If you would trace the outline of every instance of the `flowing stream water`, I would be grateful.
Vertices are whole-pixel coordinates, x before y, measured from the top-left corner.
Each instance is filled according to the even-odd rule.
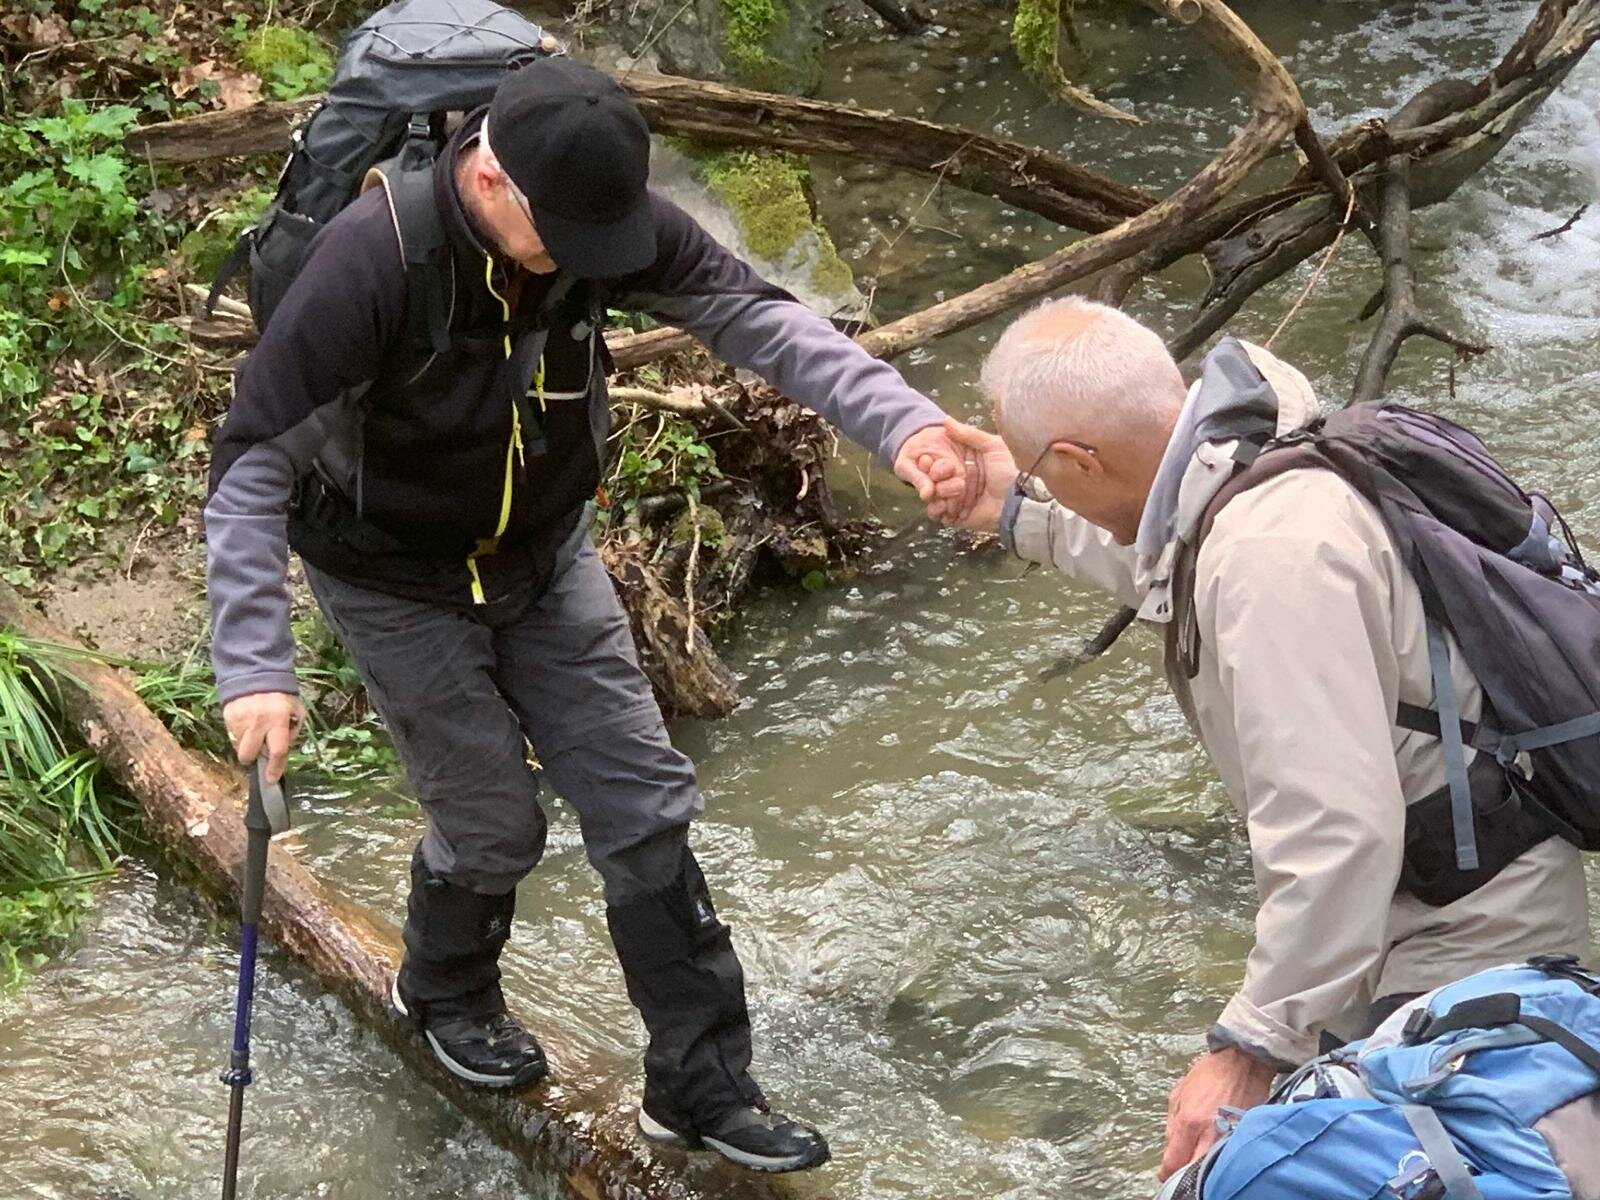
[[[795,1196],[1134,1198],[1150,1194],[1167,1093],[1238,978],[1251,937],[1253,887],[1240,827],[1159,677],[1157,639],[1138,630],[1073,680],[1041,684],[1039,672],[1098,628],[1108,600],[925,527],[896,542],[855,582],[819,593],[773,591],[757,602],[726,651],[746,700],[728,721],[678,724],[673,736],[698,762],[708,807],[695,843],[744,956],[757,1028],[758,1074],[776,1100],[826,1127],[836,1161],[792,1186]],[[214,1194],[226,1096],[215,1076],[229,1035],[234,931],[175,884],[136,866],[104,889],[97,921],[78,946],[0,1004],[0,1200],[182,1200]],[[1600,57],[1591,56],[1496,163],[1445,204],[1417,216],[1420,294],[1433,313],[1495,346],[1447,388],[1444,352],[1412,342],[1394,374],[1395,395],[1478,425],[1513,468],[1542,484],[1593,545],[1600,521],[1600,213],[1558,238],[1530,240],[1600,194]],[[270,952],[256,1006],[257,1085],[249,1093],[244,1195],[255,1197],[538,1197],[554,1195],[405,1070],[342,1006]],[[1170,190],[1225,141],[1244,111],[1229,82],[1195,41],[1161,23],[1092,31],[1092,83],[1145,118],[1141,128],[1117,127],[1045,101],[1015,66],[997,21],[964,23],[913,43],[859,38],[829,50],[823,97],[999,130],[1157,191]],[[1322,129],[1382,113],[1432,79],[1482,72],[1524,25],[1531,3],[1249,0],[1235,6],[1293,70]],[[921,306],[1065,244],[1063,230],[991,200],[878,167],[818,163],[818,200],[837,241],[889,316]],[[642,1040],[606,939],[602,903],[570,813],[553,803],[549,855],[520,897],[521,924],[508,956],[510,991],[627,1095]],[[302,793],[303,858],[360,900],[398,919],[417,811],[400,796],[326,788]],[[1352,321],[1377,281],[1376,257],[1353,237],[1276,345],[1334,403],[1346,396],[1370,328]],[[1000,321],[918,351],[903,364],[912,380],[958,415],[982,411],[972,381]],[[1136,295],[1131,309],[1163,331],[1179,325],[1205,281],[1188,265]],[[847,497],[897,525],[916,515],[900,486],[849,461],[838,477]],[[1255,298],[1234,331],[1265,340],[1300,293],[1310,267]]]

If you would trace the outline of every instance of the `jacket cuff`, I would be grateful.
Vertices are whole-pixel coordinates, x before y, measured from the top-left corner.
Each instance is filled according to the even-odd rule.
[[[1055,505],[1051,502],[1041,501],[1021,494],[1017,500],[1016,509],[1009,526],[1010,550],[1016,557],[1037,563],[1048,564],[1054,562],[1052,521]]]
[[[218,681],[217,690],[219,702],[224,704],[243,695],[265,693],[283,693],[299,696],[299,688],[295,674],[291,671],[266,671],[252,673]]]
[[[1015,526],[1022,504],[1026,498],[1018,488],[1013,487],[1006,495],[998,523],[997,531],[1001,546],[1008,553],[1016,555]]]
[[[1293,1070],[1317,1055],[1317,1040],[1311,1033],[1294,1030],[1274,1019],[1242,995],[1236,995],[1225,1007],[1217,1022],[1207,1034],[1207,1045],[1213,1051],[1226,1048],[1236,1049],[1282,1072]]]

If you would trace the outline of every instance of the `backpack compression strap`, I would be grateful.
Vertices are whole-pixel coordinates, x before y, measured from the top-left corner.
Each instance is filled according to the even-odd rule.
[[[1457,1031],[1469,1029],[1488,1029],[1514,1025],[1522,1027],[1565,1050],[1600,1077],[1600,1051],[1561,1025],[1549,1019],[1521,1013],[1521,996],[1507,991],[1462,1001],[1436,1018],[1420,1007],[1407,1023],[1402,1037],[1406,1045],[1418,1045]]]
[[[1400,1111],[1410,1127],[1440,1184],[1444,1187],[1447,1200],[1484,1200],[1483,1194],[1471,1177],[1470,1168],[1434,1110],[1424,1105],[1400,1105]],[[1390,1189],[1397,1197],[1417,1181],[1403,1174],[1390,1181]]]

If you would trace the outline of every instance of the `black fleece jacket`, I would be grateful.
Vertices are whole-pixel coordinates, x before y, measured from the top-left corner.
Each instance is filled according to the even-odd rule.
[[[381,187],[363,194],[317,235],[307,261],[236,376],[234,400],[216,441],[206,519],[214,663],[221,700],[259,691],[296,691],[285,575],[290,544],[312,564],[346,581],[392,594],[466,606],[547,584],[555,552],[599,484],[609,429],[602,333],[606,307],[633,308],[687,328],[733,365],[749,368],[891,463],[906,436],[943,418],[938,407],[788,294],[764,281],[673,203],[652,194],[658,249],[654,263],[635,275],[603,284],[529,274],[495,254],[473,226],[455,189],[453,164],[481,127],[481,114],[463,123],[441,156],[434,189],[450,250],[451,349],[435,355],[408,340],[406,278],[394,222]]]

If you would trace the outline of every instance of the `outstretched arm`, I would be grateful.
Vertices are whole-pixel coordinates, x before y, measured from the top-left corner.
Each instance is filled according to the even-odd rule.
[[[618,302],[688,329],[728,363],[754,371],[776,389],[824,417],[913,485],[924,504],[961,505],[969,493],[964,454],[948,440],[943,410],[908,384],[892,366],[875,358],[787,292],[771,284],[717,242],[679,207],[652,193],[657,229],[658,258],[648,269],[620,281]]]

